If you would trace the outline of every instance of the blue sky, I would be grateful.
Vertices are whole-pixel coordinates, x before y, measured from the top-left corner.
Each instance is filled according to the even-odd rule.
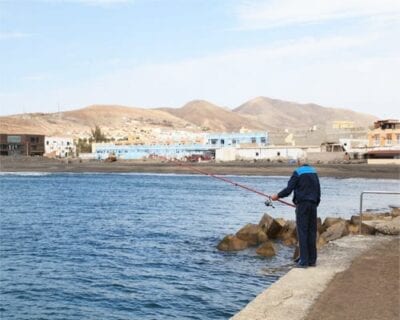
[[[313,102],[330,107],[340,107],[373,114],[383,118],[400,116],[400,1],[394,0],[301,0],[115,0],[34,0],[0,1],[0,115],[28,112],[54,112],[79,108],[92,104],[118,104],[140,107],[179,107],[193,99],[205,99],[222,106],[233,108],[258,95],[300,102]]]

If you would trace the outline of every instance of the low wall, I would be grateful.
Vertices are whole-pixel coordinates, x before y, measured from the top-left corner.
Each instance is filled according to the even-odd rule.
[[[400,159],[368,159],[367,162],[369,164],[377,165],[394,164],[400,165]]]

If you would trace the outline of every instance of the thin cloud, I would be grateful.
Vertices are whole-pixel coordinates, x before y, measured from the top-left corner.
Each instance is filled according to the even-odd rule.
[[[376,16],[392,16],[396,13],[400,13],[400,1],[396,0],[351,0],[341,1],[321,0],[317,1],[313,0],[274,0],[270,1],[262,0],[256,1],[242,1],[235,9],[236,15],[239,22],[239,28],[248,29],[254,29],[273,28],[285,26],[315,23],[319,23],[334,20],[353,18],[368,18]]]

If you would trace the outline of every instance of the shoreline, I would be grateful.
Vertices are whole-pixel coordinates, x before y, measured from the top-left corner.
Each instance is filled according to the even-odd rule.
[[[24,172],[73,173],[163,173],[186,174],[199,174],[195,171],[189,169],[191,167],[200,169],[212,174],[223,175],[275,176],[290,176],[297,166],[284,163],[273,163],[262,161],[252,162],[238,161],[218,163],[213,162],[191,163],[187,163],[187,167],[183,167],[176,163],[163,161],[147,160],[121,160],[114,162],[108,162],[93,160],[80,161],[77,159],[50,159],[39,157],[6,157],[2,156],[0,159],[0,172]],[[333,163],[331,164],[312,164],[317,170],[320,177],[349,178],[386,179],[400,179],[400,166],[396,165],[370,165],[363,163],[350,163],[346,164],[340,163]]]

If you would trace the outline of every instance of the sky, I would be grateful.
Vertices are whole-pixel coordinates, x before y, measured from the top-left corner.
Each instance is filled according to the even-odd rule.
[[[372,114],[382,118],[400,118],[400,0],[130,0],[0,0],[0,116],[29,112],[55,112],[81,108],[93,104],[116,104],[144,108],[167,107],[180,107],[191,100],[203,99],[224,107],[235,108],[253,98],[261,96],[304,103],[313,102],[328,107],[339,107]]]

